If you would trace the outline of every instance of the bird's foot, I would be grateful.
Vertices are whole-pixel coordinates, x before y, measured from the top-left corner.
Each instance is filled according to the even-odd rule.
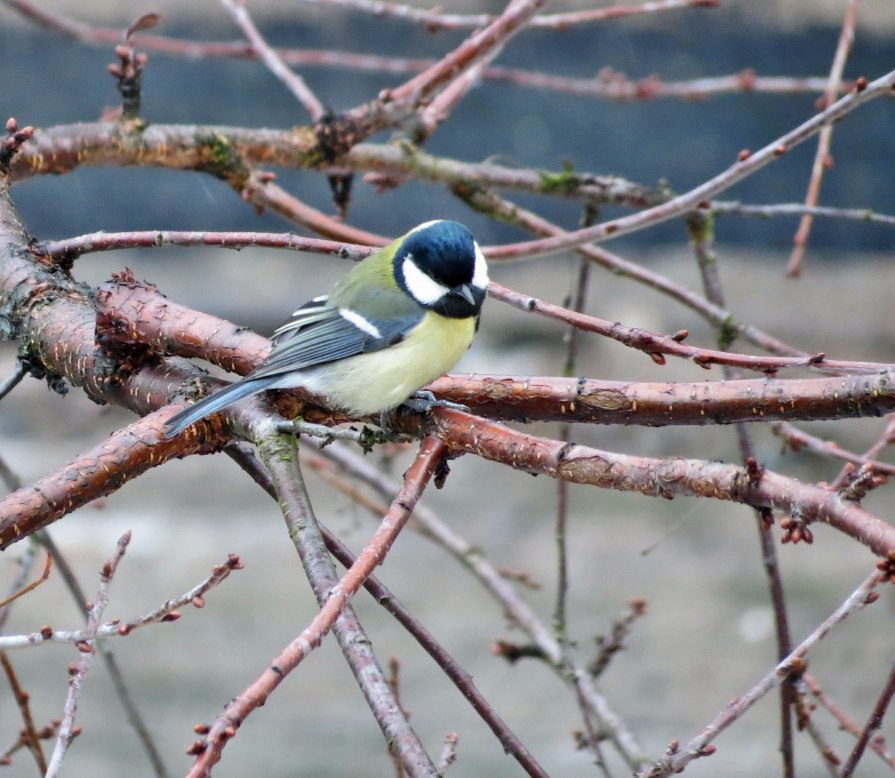
[[[462,404],[436,398],[432,392],[428,390],[418,390],[404,401],[403,405],[414,411],[421,413],[429,413],[434,407],[440,407],[468,412],[469,408]]]
[[[383,410],[380,415],[380,427],[384,435],[390,439],[407,440],[405,436],[400,432],[401,425],[400,414],[406,410],[425,415],[430,413],[433,408],[441,407],[469,412],[468,406],[436,398],[432,392],[427,390],[419,390],[405,400],[400,406]]]

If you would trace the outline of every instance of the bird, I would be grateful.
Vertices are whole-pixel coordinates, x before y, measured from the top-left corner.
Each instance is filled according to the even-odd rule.
[[[478,327],[489,279],[486,258],[468,228],[456,221],[436,220],[422,223],[386,246],[378,249],[340,278],[328,293],[309,300],[273,332],[271,353],[249,373],[168,418],[164,426],[164,437],[173,438],[190,425],[247,397],[266,390],[300,388],[324,399],[329,406],[353,416],[387,414],[405,402],[418,410],[430,410],[434,395],[417,391],[452,368],[471,344]]]

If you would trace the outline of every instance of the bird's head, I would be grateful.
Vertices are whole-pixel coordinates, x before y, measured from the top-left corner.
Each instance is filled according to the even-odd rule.
[[[480,248],[467,228],[455,221],[439,220],[424,223],[413,229],[399,241],[393,260],[395,277],[399,285],[421,305],[449,318],[466,318],[478,315],[485,297],[489,279],[486,261]]]

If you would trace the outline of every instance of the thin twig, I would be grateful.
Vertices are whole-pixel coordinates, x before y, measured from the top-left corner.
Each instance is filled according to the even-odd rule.
[[[854,30],[857,11],[857,0],[850,0],[847,5],[840,35],[823,99],[825,105],[830,105],[838,95],[844,69],[854,38]],[[831,163],[830,148],[833,130],[833,125],[828,125],[822,129],[818,135],[818,141],[807,190],[805,205],[811,207],[817,204],[824,172]],[[787,276],[794,277],[800,275],[806,246],[813,222],[813,214],[804,214],[793,239],[793,249],[787,267]]]
[[[645,330],[573,311],[491,281],[488,290],[490,296],[516,308],[570,324],[585,331],[597,333],[644,352],[659,364],[664,364],[664,355],[685,358],[704,368],[714,364],[771,373],[788,368],[809,368],[848,372],[877,372],[895,368],[893,364],[827,359],[824,353],[805,356],[772,356],[741,354],[729,351],[691,346],[682,341],[690,334],[686,331],[670,336],[651,333]]]
[[[70,261],[84,253],[134,247],[159,247],[165,245],[205,245],[237,249],[256,245],[274,248],[323,253],[357,261],[370,254],[371,248],[361,245],[295,236],[290,233],[242,233],[155,231],[117,233],[94,233],[44,244],[44,249],[59,261]],[[720,360],[735,360],[738,365],[763,370],[819,364],[816,356],[809,355],[775,358],[722,355],[703,349],[698,349],[657,336],[645,346],[654,353],[672,353],[705,364]],[[626,329],[617,323],[590,317],[572,317],[566,319],[568,323],[630,343],[636,338],[641,340],[648,335],[645,331]],[[523,302],[513,304],[560,319],[566,309],[540,301],[533,307],[530,302],[536,299],[525,295]],[[714,311],[703,305],[696,309],[727,329],[738,329],[722,306],[714,305]],[[833,369],[880,369],[878,364],[838,363],[827,360],[824,364]],[[742,333],[763,347],[773,347],[777,344],[757,335],[757,331],[744,326]],[[492,295],[505,302],[512,302],[505,287],[493,284]],[[612,269],[619,270],[619,263],[626,262],[601,251],[603,259],[611,262]],[[656,276],[640,278],[655,286]],[[692,303],[692,299],[685,298],[684,302]]]
[[[393,593],[373,575],[364,581],[364,587],[377,604],[386,609],[417,641],[439,666],[494,733],[507,753],[515,758],[527,775],[537,778],[546,778],[547,774],[524,745],[508,727],[476,686],[472,678],[419,622]],[[302,464],[309,464],[324,479],[379,518],[388,511],[388,504],[361,492],[344,478],[333,473],[333,465],[320,454],[305,447],[301,450]],[[268,473],[247,444],[231,444],[226,451],[272,498],[276,496]],[[353,565],[357,557],[329,530],[321,524],[321,530],[328,550],[347,570]],[[425,510],[424,506],[418,505],[414,515]],[[398,485],[388,499],[401,489]]]
[[[438,7],[431,10],[401,3],[383,2],[379,0],[304,0],[310,4],[341,7],[370,14],[377,17],[386,16],[421,25],[431,32],[464,28],[482,28],[493,22],[495,17],[489,14],[450,14],[442,12]],[[539,15],[533,17],[528,26],[539,28],[564,30],[578,25],[674,10],[697,8],[716,8],[720,0],[652,0],[638,5],[621,5],[595,9]]]
[[[431,67],[390,91],[388,95],[389,101],[395,101],[399,104],[409,102],[414,108],[443,88],[447,84],[471,68],[492,61],[510,40],[528,26],[539,8],[545,4],[546,0],[510,0],[501,15],[493,18],[488,24],[476,30],[462,43]],[[394,116],[394,109],[390,107],[387,112]]]
[[[62,722],[59,728],[55,747],[45,774],[46,778],[54,778],[58,774],[67,750],[79,732],[75,727],[74,720],[77,710],[80,693],[84,679],[91,666],[95,651],[92,645],[92,638],[86,638],[80,646],[81,658],[69,680],[69,689],[64,708]],[[126,551],[131,535],[129,531],[119,538],[115,552],[102,568],[99,587],[88,617],[87,632],[94,635],[107,604],[110,585],[118,566]]]
[[[861,730],[832,699],[821,687],[811,674],[806,672],[801,677],[810,691],[818,701],[835,719],[842,730],[850,733],[856,738],[860,737]],[[888,767],[895,771],[895,755],[887,748],[885,739],[878,735],[870,739],[869,746]]]
[[[0,664],[3,668],[21,715],[23,723],[19,736],[20,740],[33,756],[41,776],[47,773],[47,763],[40,743],[41,739],[34,723],[29,704],[30,696],[20,685],[10,659],[5,651],[0,651]]]
[[[557,638],[561,643],[567,640],[567,623],[566,600],[568,589],[568,560],[567,529],[569,485],[560,479],[557,483],[557,506],[554,535],[557,552],[557,585],[553,619]],[[590,271],[590,262],[584,258],[580,258],[571,303],[571,309],[578,313],[583,313],[587,296]],[[561,373],[566,376],[575,376],[577,350],[581,331],[570,323],[564,335],[566,346],[564,363]],[[560,437],[562,441],[568,443],[571,438],[571,423],[561,426]]]
[[[517,68],[493,66],[484,70],[483,77],[487,80],[507,83],[520,87],[567,93],[580,97],[627,102],[635,100],[674,99],[697,101],[725,94],[759,93],[785,95],[823,92],[827,81],[823,77],[759,76],[752,67],[736,73],[683,80],[663,80],[658,74],[639,79],[631,79],[624,73],[609,67],[602,68],[595,77],[583,78],[563,76]],[[411,61],[404,63],[377,62],[359,58],[357,68],[384,69],[386,65],[403,65],[408,68],[420,66]],[[350,52],[346,61],[336,62],[336,56],[321,54],[318,64],[346,67],[351,67]],[[310,59],[310,52],[295,52],[295,57],[304,60]],[[841,85],[842,93],[853,88],[853,82]]]
[[[842,460],[862,466],[869,465],[877,472],[895,476],[895,466],[875,459],[865,454],[857,454],[851,451],[844,449],[834,441],[823,439],[801,430],[793,424],[788,422],[776,422],[771,425],[771,430],[786,441],[789,447],[796,451],[805,448],[814,453],[824,457]],[[889,438],[892,433],[888,433],[884,438]]]
[[[712,200],[710,210],[712,214],[723,216],[756,216],[764,219],[779,216],[797,216],[806,215],[856,221],[872,224],[881,224],[895,227],[895,215],[879,213],[871,209],[850,208],[838,208],[826,206],[810,206],[798,203],[749,204],[732,201],[722,201]]]
[[[379,235],[354,227],[305,203],[276,184],[266,173],[253,171],[239,190],[239,194],[259,209],[271,211],[294,223],[326,238],[370,246],[380,246],[386,244],[388,240]]]
[[[645,752],[631,731],[597,688],[586,669],[564,653],[551,631],[487,558],[481,550],[461,537],[425,505],[417,505],[414,514],[414,524],[422,534],[445,549],[455,560],[470,571],[535,645],[548,664],[572,689],[576,697],[589,710],[585,720],[593,716],[598,732],[609,739],[631,770],[639,770],[645,763]],[[330,460],[389,500],[399,489],[399,484],[375,468],[365,459],[337,443],[321,451],[319,455]]]
[[[0,401],[8,394],[21,382],[28,372],[23,361],[17,358],[12,374],[0,383]]]
[[[459,733],[448,733],[444,739],[442,752],[437,765],[438,775],[443,776],[447,770],[457,759],[457,747],[459,740]]]
[[[48,551],[44,569],[40,577],[28,584],[24,585],[12,594],[4,599],[0,601],[0,628],[6,617],[6,609],[9,604],[46,582],[52,569],[53,560],[53,556]]]
[[[447,119],[450,113],[475,86],[480,82],[484,64],[479,62],[453,81],[426,106],[419,111],[419,118],[417,131],[413,135],[412,140],[418,144],[433,134],[437,127]]]
[[[16,675],[6,652],[0,650],[0,658],[21,714],[25,726],[20,731],[19,742],[31,752],[42,776],[46,771],[46,761],[40,744],[40,740],[34,726],[28,701],[29,695],[21,689]],[[29,542],[19,560],[19,570],[10,587],[10,594],[0,606],[0,629],[2,629],[11,611],[10,604],[17,598],[17,594],[32,589],[44,581],[48,575],[52,557],[48,554],[44,576],[29,585],[26,582],[37,556],[38,546],[36,542]],[[9,756],[10,751],[4,756]]]
[[[19,570],[12,582],[9,590],[11,596],[26,586],[28,577],[33,566],[38,552],[38,544],[30,538],[19,558]],[[11,611],[11,607],[5,606],[0,609],[0,630],[2,630]]]
[[[774,612],[778,660],[789,654],[792,648],[785,596],[774,539],[764,510],[756,509],[755,516],[759,539],[760,555],[768,585],[770,598]],[[695,212],[687,221],[693,249],[706,297],[711,302],[721,307],[726,305],[715,245],[715,234],[711,218]],[[795,775],[792,710],[793,690],[790,684],[782,684],[780,696],[780,748],[784,778],[791,778]],[[756,462],[753,438],[745,424],[740,423],[734,426],[743,465]],[[728,349],[734,341],[723,328],[718,334],[718,345],[720,349]],[[721,366],[725,381],[738,377],[738,372],[727,366]]]
[[[92,643],[106,638],[127,636],[135,630],[152,624],[172,622],[181,618],[177,609],[189,605],[200,607],[204,602],[204,595],[227,578],[232,571],[242,569],[242,564],[238,556],[231,554],[224,564],[213,567],[212,572],[206,579],[181,595],[172,598],[140,617],[123,622],[119,619],[100,624],[88,624],[84,630],[55,630],[46,626],[36,632],[6,636],[0,636],[0,649],[9,650],[23,649],[54,643]]]
[[[891,71],[868,84],[864,84],[819,113],[754,152],[740,156],[737,162],[717,175],[694,188],[659,205],[587,228],[569,232],[561,236],[505,245],[491,252],[494,256],[520,258],[542,256],[576,248],[591,242],[615,238],[665,221],[700,207],[711,208],[711,198],[750,176],[818,133],[822,128],[840,120],[859,107],[874,99],[891,93],[895,80],[895,71]]]
[[[766,371],[787,367],[822,366],[831,370],[880,370],[886,365],[846,361],[820,360],[817,355],[798,355],[774,358],[724,353],[691,347],[663,336],[652,335],[643,330],[622,327],[619,323],[590,317],[569,315],[565,309],[492,283],[491,294],[496,298],[522,308],[563,320],[578,327],[603,334],[630,345],[643,342],[642,348],[652,354],[668,353],[691,359],[702,365],[714,363],[729,364]],[[59,260],[68,260],[90,251],[101,251],[132,247],[156,247],[168,244],[183,245],[207,245],[231,248],[259,245],[268,247],[329,254],[353,260],[361,259],[370,254],[370,247],[354,244],[300,237],[282,233],[240,233],[145,231],[122,233],[95,233],[45,244],[45,249]],[[696,309],[727,329],[738,330],[722,307],[708,301],[713,310],[701,305]],[[780,345],[763,337],[756,337],[757,331],[745,326],[741,332],[759,345],[773,348]],[[642,279],[653,285],[656,276]]]
[[[222,750],[248,715],[266,701],[281,682],[333,630],[387,741],[397,751],[410,776],[433,775],[435,768],[390,690],[364,632],[348,601],[382,560],[396,533],[407,519],[441,457],[443,446],[436,438],[427,438],[416,460],[406,474],[404,487],[383,520],[379,530],[342,579],[337,577],[308,497],[299,465],[295,439],[276,432],[274,422],[266,419],[255,423],[253,434],[268,470],[289,530],[320,605],[319,612],[307,627],[274,659],[257,679],[231,702],[211,726],[203,739],[195,743],[189,752],[197,757],[188,774],[192,778],[204,776],[221,757]],[[378,668],[375,673],[368,672],[370,667]]]
[[[882,433],[874,444],[871,445],[865,452],[863,456],[869,462],[862,462],[862,466],[872,462],[875,467],[877,457],[883,449],[895,442],[895,415],[891,415]],[[840,470],[836,477],[831,483],[832,487],[838,489],[843,487],[848,481],[850,474],[850,467],[847,462]]]
[[[815,746],[820,756],[822,764],[831,778],[837,778],[838,772],[837,767],[840,763],[840,760],[812,717],[806,717],[801,723],[802,730],[806,732]]]
[[[4,458],[0,454],[0,479],[8,492],[12,492],[22,487],[21,479],[18,475],[9,465]]]
[[[277,431],[295,434],[301,434],[317,438],[323,439],[325,445],[334,440],[344,440],[360,444],[365,450],[369,450],[376,444],[387,442],[388,438],[382,431],[372,429],[366,425],[358,429],[354,426],[337,428],[296,419],[286,422],[277,422]]]
[[[647,614],[647,599],[640,597],[636,597],[629,600],[627,610],[620,616],[613,620],[610,633],[606,635],[600,635],[594,640],[599,650],[593,661],[589,664],[588,669],[592,676],[597,679],[605,672],[614,656],[625,648],[624,641],[628,636],[635,621]]]
[[[144,750],[156,778],[166,778],[169,774],[162,758],[161,753],[145,721],[129,688],[125,675],[119,666],[113,651],[107,641],[97,640],[95,645],[104,663],[118,698],[125,711],[128,720]],[[60,575],[73,599],[75,605],[86,621],[90,615],[86,595],[66,557],[47,530],[41,530],[32,537],[54,557]]]
[[[772,336],[756,327],[739,322],[731,312],[708,301],[704,297],[665,277],[596,245],[577,247],[576,252],[616,275],[629,278],[670,297],[696,313],[715,326],[735,334],[773,354],[808,357],[808,354]],[[547,236],[556,236],[567,234],[565,230],[530,211],[489,191],[477,190],[467,194],[455,187],[455,192],[474,207],[487,213],[523,227],[536,235]],[[486,252],[490,261],[500,261],[489,247]]]
[[[805,657],[814,646],[831,632],[833,628],[854,613],[876,601],[878,595],[873,591],[880,580],[879,574],[874,570],[841,605],[753,687],[745,694],[734,699],[695,737],[684,746],[655,763],[650,769],[640,774],[641,778],[663,778],[671,775],[682,769],[692,760],[712,753],[710,746],[713,740],[738,719],[760,699],[776,686],[782,683],[794,672],[801,672],[805,665]]]
[[[293,94],[308,112],[313,121],[321,120],[325,112],[325,108],[301,76],[290,69],[259,32],[244,4],[233,0],[219,0],[240,27],[254,50],[265,65]]]
[[[862,730],[857,742],[840,774],[842,778],[851,778],[873,733],[881,728],[883,718],[895,693],[895,664],[893,666],[870,717]]]
[[[664,98],[695,100],[731,93],[761,93],[785,95],[824,92],[828,80],[821,76],[761,76],[751,69],[732,74],[678,81],[664,81],[657,76],[635,80],[609,68],[604,68],[594,78],[575,78],[516,68],[493,66],[483,70],[482,78],[529,88],[571,93],[577,96],[624,101]],[[433,65],[435,59],[386,56],[334,49],[278,48],[275,53],[288,65],[306,67],[311,66],[388,73],[418,73]],[[184,39],[136,33],[132,37],[132,43],[144,50],[153,50],[190,59],[205,58],[261,59],[254,48],[242,41],[212,41]],[[36,6],[26,0],[1,0],[4,4],[38,25],[58,34],[92,45],[105,47],[121,42],[121,30],[117,28],[94,26]],[[841,88],[844,92],[853,88],[853,83],[845,82]],[[542,17],[534,16],[530,25],[538,26]]]

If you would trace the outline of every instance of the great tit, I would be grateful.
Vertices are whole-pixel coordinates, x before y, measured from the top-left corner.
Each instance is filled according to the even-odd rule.
[[[228,385],[171,417],[165,425],[165,437],[173,437],[191,424],[246,397],[268,389],[302,388],[325,399],[330,406],[359,417],[397,407],[422,387],[450,370],[469,346],[476,331],[489,279],[485,257],[468,229],[455,221],[440,220],[423,223],[402,237],[368,256],[339,280],[328,294],[310,299],[273,333],[273,347],[268,357],[240,381]]]

